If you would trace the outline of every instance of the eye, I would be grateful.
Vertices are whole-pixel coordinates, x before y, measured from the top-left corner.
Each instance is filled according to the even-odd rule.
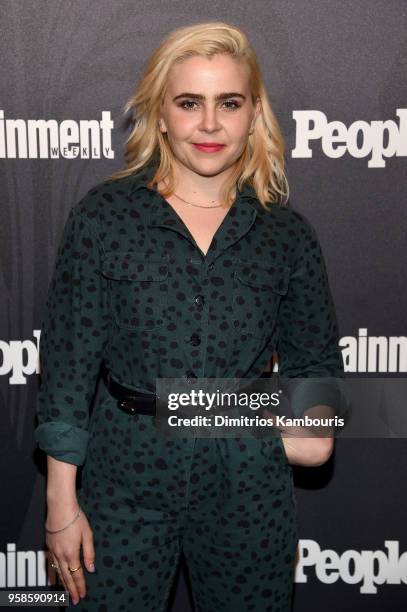
[[[236,101],[232,100],[228,100],[224,102],[225,105],[229,105],[231,106],[226,106],[226,109],[231,111],[235,110],[240,107],[240,104]]]
[[[181,102],[178,106],[185,110],[195,110],[199,105],[197,101],[191,99],[191,100],[186,99]],[[238,109],[241,105],[240,103],[234,100],[225,100],[222,104],[226,111],[233,111]]]
[[[197,102],[193,100],[183,100],[178,106],[186,110],[193,110],[193,109],[192,105],[197,104]]]

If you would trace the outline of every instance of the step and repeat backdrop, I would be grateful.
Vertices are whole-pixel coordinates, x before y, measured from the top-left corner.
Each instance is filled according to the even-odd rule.
[[[316,228],[323,248],[340,327],[340,340],[347,376],[407,377],[406,278],[407,244],[407,87],[407,3],[403,0],[307,0],[202,2],[121,0],[1,0],[0,5],[1,35],[0,96],[0,416],[1,422],[0,589],[50,589],[57,579],[47,571],[44,535],[46,460],[34,443],[35,401],[39,380],[40,326],[58,245],[69,210],[93,186],[124,165],[123,154],[129,127],[122,109],[133,90],[149,54],[170,29],[200,21],[221,20],[242,27],[256,49],[274,109],[286,139],[288,178],[291,190],[290,206],[304,214]],[[406,489],[407,439],[396,436],[389,439],[338,439],[332,459],[320,468],[294,468],[300,529],[293,612],[354,609],[363,612],[405,611],[407,604],[407,494]],[[192,602],[184,561],[180,566],[172,594],[171,611],[191,612]]]

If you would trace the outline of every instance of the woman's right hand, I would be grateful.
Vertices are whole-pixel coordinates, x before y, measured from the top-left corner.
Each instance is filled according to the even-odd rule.
[[[79,516],[71,525],[59,533],[51,534],[46,531],[46,543],[50,553],[50,558],[58,567],[57,571],[64,586],[69,593],[73,603],[77,604],[86,594],[86,586],[83,566],[72,574],[67,567],[76,568],[81,565],[80,556],[81,545],[85,567],[89,571],[94,573],[94,556],[93,533],[86,516],[81,508]],[[63,504],[59,503],[48,506],[48,512],[46,522],[46,527],[51,530],[60,529],[71,522],[80,508],[76,500],[75,503]]]

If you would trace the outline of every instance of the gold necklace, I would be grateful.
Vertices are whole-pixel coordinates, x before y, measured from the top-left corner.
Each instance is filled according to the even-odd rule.
[[[220,204],[212,206],[202,205],[192,203],[182,198],[174,192],[173,195],[174,195],[179,199],[184,202],[193,206],[203,208],[215,208],[223,206]],[[216,201],[214,200],[210,201],[212,202]]]

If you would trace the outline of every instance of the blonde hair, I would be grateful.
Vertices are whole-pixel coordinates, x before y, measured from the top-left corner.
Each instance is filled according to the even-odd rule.
[[[253,133],[249,135],[246,147],[236,163],[232,174],[223,186],[220,196],[221,204],[226,205],[235,199],[236,185],[240,191],[246,183],[252,186],[263,207],[267,210],[267,203],[278,202],[284,204],[288,202],[289,189],[284,167],[285,143],[266,91],[256,54],[244,33],[238,28],[222,22],[209,22],[182,27],[169,33],[152,54],[135,91],[124,107],[124,112],[132,112],[133,128],[126,142],[127,147],[125,156],[127,168],[112,174],[109,178],[113,180],[129,176],[138,171],[155,158],[159,160],[157,169],[148,186],[151,190],[154,184],[166,179],[166,189],[161,191],[162,197],[167,197],[173,193],[175,187],[173,169],[175,159],[166,136],[158,128],[161,105],[165,95],[169,71],[175,62],[179,62],[196,55],[210,57],[216,54],[228,54],[233,58],[247,65],[249,69],[249,84],[253,101],[260,97],[261,109],[256,121]]]

